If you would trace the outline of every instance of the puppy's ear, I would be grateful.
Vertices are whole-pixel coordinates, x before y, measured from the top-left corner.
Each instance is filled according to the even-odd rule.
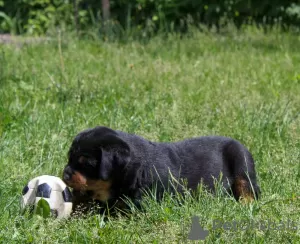
[[[129,162],[130,158],[130,148],[128,144],[123,140],[117,136],[115,135],[106,135],[106,136],[102,138],[102,145],[104,149],[112,153],[113,153],[114,156],[118,164],[121,165],[125,163]]]
[[[102,138],[101,139],[101,146],[102,148],[100,168],[100,175],[101,179],[105,180],[109,179],[109,177],[113,169],[113,168],[124,167],[130,160],[130,148],[128,144],[120,138],[115,135],[107,135]]]

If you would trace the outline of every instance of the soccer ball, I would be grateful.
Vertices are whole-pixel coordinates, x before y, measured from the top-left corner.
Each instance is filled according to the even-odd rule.
[[[49,212],[50,215],[56,218],[64,218],[68,217],[71,213],[72,209],[72,195],[70,191],[64,182],[60,178],[53,176],[46,175],[42,175],[33,179],[23,188],[21,202],[21,208],[23,212],[28,209],[32,212],[40,212],[40,208],[45,212]]]

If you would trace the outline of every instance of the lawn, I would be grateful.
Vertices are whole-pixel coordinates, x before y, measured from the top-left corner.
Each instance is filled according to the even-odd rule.
[[[206,243],[231,243],[245,242],[262,243],[297,243],[300,239],[300,192],[299,188],[300,166],[300,37],[290,34],[281,34],[274,31],[268,34],[253,30],[229,35],[221,35],[195,32],[187,37],[170,36],[166,38],[156,37],[146,43],[134,42],[120,44],[89,40],[77,41],[70,36],[63,37],[61,42],[55,39],[49,42],[23,45],[0,44],[0,209],[0,243],[193,243],[187,240],[193,216],[198,216],[200,224],[209,232]],[[73,138],[79,131],[97,125],[103,125],[143,136],[153,141],[174,141],[201,135],[218,135],[229,136],[239,140],[247,146],[253,154],[262,195],[259,201],[247,205],[236,202],[233,198],[217,193],[214,197],[200,187],[196,197],[187,196],[184,205],[179,204],[175,197],[167,195],[162,203],[158,204],[150,196],[145,199],[146,213],[135,210],[128,216],[118,215],[103,221],[103,216],[95,215],[59,221],[52,219],[43,220],[37,217],[29,218],[19,213],[19,201],[22,188],[31,178],[44,174],[60,176],[67,159],[67,151]],[[237,229],[214,228],[215,220],[226,222],[241,221],[245,224]],[[272,224],[267,228],[249,227],[250,223],[262,223],[266,221]],[[288,221],[293,223],[293,229],[287,226]]]

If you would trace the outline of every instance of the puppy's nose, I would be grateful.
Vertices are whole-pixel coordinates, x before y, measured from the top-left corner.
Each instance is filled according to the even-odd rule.
[[[63,180],[66,181],[70,181],[72,177],[73,171],[70,166],[68,166],[64,169],[63,176]]]
[[[67,173],[64,173],[63,178],[66,182],[67,181],[71,180],[71,175]]]

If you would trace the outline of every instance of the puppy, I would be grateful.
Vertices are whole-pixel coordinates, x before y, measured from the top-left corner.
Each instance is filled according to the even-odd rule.
[[[74,200],[74,208],[81,203],[86,204],[91,200],[111,205],[115,204],[125,197],[138,204],[145,190],[156,188],[158,200],[166,190],[175,190],[180,192],[183,190],[180,179],[185,180],[187,189],[195,190],[199,183],[203,183],[208,189],[214,191],[215,185],[214,179],[220,179],[224,189],[233,194],[236,200],[244,199],[252,200],[257,198],[260,192],[257,182],[254,161],[249,151],[239,142],[230,138],[214,136],[197,137],[173,143],[158,143],[149,141],[139,136],[115,130],[101,126],[85,130],[78,134],[73,141],[68,154],[68,164],[64,167],[63,179],[68,186],[73,188]],[[174,182],[170,188],[171,176],[179,183],[176,187]]]

